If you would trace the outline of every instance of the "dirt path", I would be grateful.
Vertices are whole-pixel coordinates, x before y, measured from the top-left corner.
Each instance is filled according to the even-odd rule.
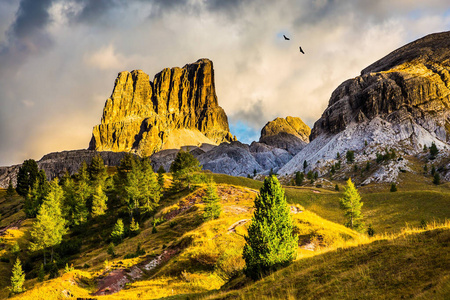
[[[229,227],[227,231],[228,231],[228,233],[234,232],[234,233],[236,232],[235,228],[240,225],[242,225],[248,222],[249,221],[251,220],[249,219],[243,219],[241,220],[240,220],[234,223]]]
[[[112,271],[107,275],[104,278],[100,279],[97,286],[98,290],[91,295],[95,296],[110,295],[118,292],[124,288],[127,283],[130,283],[142,278],[145,273],[150,271],[162,264],[166,262],[180,251],[179,249],[167,249],[160,255],[155,258],[145,262],[135,265],[130,268],[126,268],[116,269]]]

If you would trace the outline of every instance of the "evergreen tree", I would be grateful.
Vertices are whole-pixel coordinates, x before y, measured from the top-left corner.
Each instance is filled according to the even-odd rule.
[[[295,185],[300,186],[303,184],[304,180],[304,173],[302,172],[297,171],[295,174]]]
[[[206,221],[219,218],[222,210],[220,203],[220,199],[218,195],[217,194],[217,188],[214,182],[212,180],[207,186],[206,190],[206,194],[202,199],[205,204],[205,207],[203,215],[203,219]]]
[[[6,193],[6,198],[10,200],[12,199],[12,198],[15,194],[15,190],[12,184],[12,182],[10,179],[9,183]]]
[[[347,163],[353,163],[354,161],[354,151],[348,150],[346,154]]]
[[[433,177],[433,184],[438,185],[440,184],[440,176],[438,172],[435,172],[434,176]]]
[[[367,231],[368,236],[373,237],[375,233],[374,228],[373,230],[372,224],[369,224]]]
[[[180,150],[177,155],[174,161],[170,167],[170,172],[173,172],[174,185],[177,190],[183,187],[183,182],[187,182],[188,188],[189,190],[192,179],[192,176],[194,172],[199,172],[201,169],[199,162],[191,153]]]
[[[19,258],[16,258],[16,260],[12,270],[11,283],[11,291],[14,293],[19,293],[23,291],[23,284],[25,280],[25,275],[22,269],[22,267],[21,262]]]
[[[46,264],[46,259],[45,252],[47,248],[51,247],[51,260],[53,260],[53,247],[60,244],[62,240],[62,236],[67,232],[65,219],[63,217],[61,206],[63,195],[63,189],[59,186],[57,178],[50,183],[50,190],[39,210],[31,231],[31,237],[30,250],[35,251],[44,250],[44,264]]]
[[[306,160],[304,160],[303,167],[303,168],[305,171],[308,165]]]
[[[439,151],[435,143],[433,141],[429,149],[430,157],[431,160],[434,160],[436,157]]]
[[[436,171],[436,169],[434,165],[432,165],[431,174],[433,177],[435,175]]]
[[[103,159],[100,154],[95,155],[90,163],[87,170],[89,175],[89,179],[92,187],[93,186],[94,187],[98,185],[104,185],[104,181],[106,180],[107,174],[105,165]]]
[[[29,190],[25,198],[24,205],[24,209],[27,216],[31,218],[35,217],[44,199],[47,195],[49,191],[49,185],[44,171],[40,170],[32,186]]]
[[[335,191],[339,191],[339,187],[337,183],[335,186]]]
[[[75,199],[74,207],[73,207],[75,215],[74,214],[74,219],[79,221],[74,224],[80,224],[84,222],[89,214],[89,209],[91,201],[92,192],[92,188],[89,181],[89,176],[87,163],[83,162],[81,167],[76,175],[76,179],[75,190],[77,196]]]
[[[390,192],[396,192],[397,190],[396,184],[393,182],[392,184],[391,182]]]
[[[104,215],[107,209],[107,201],[108,199],[104,192],[103,193],[103,188],[101,184],[98,184],[95,189],[95,193],[93,195],[92,206],[91,213],[92,217],[101,216],[99,215]]]
[[[38,276],[37,277],[39,282],[43,282],[45,278],[45,273],[44,266],[45,265],[41,264],[38,272]]]
[[[63,212],[68,224],[72,226],[82,224],[87,220],[88,212],[86,205],[87,198],[91,197],[90,196],[90,189],[86,182],[87,178],[81,179],[80,178],[79,174],[77,175],[78,179],[76,183],[71,177],[65,177],[63,181],[62,187],[64,195],[63,206]]]
[[[24,161],[22,165],[19,169],[17,177],[17,181],[16,192],[21,196],[25,197],[28,193],[30,188],[32,188],[34,184],[37,179],[39,171],[36,161],[32,159]]]
[[[127,174],[131,171],[133,167],[136,163],[135,156],[129,153],[122,158],[118,167],[117,168],[117,173],[114,177],[114,184],[117,195],[125,202],[128,202],[127,197],[128,196],[125,188],[128,182],[128,178]]]
[[[362,205],[363,207],[363,202],[361,202],[361,198],[358,191],[351,180],[351,178],[349,178],[346,186],[344,190],[344,197],[339,199],[340,203],[340,207],[344,210],[344,214],[347,220],[345,226],[350,228],[354,230],[361,231],[364,225],[362,220],[361,209]]]
[[[153,171],[149,158],[147,158],[142,161],[141,166],[141,171],[142,173],[140,185],[141,192],[140,194],[141,196],[139,205],[144,213],[151,212],[155,209],[159,202],[160,198],[160,185],[158,184],[158,180],[157,176]]]
[[[119,244],[121,242],[124,235],[125,231],[124,225],[122,219],[118,219],[111,233],[111,238],[115,244]]]
[[[165,170],[163,166],[161,165],[158,170],[157,172],[158,174],[157,179],[159,187],[161,192],[164,190],[164,185],[165,181],[164,176]]]
[[[130,229],[130,232],[132,236],[137,236],[135,235],[139,234],[140,228],[139,223],[134,221],[136,220],[133,218],[132,218],[129,229]]]
[[[278,180],[275,176],[265,178],[263,186],[260,190],[260,194],[255,198],[255,211],[250,225],[248,229],[248,236],[245,236],[246,244],[243,250],[243,255],[246,265],[244,271],[247,276],[256,279],[289,264],[294,258],[295,260],[298,237],[293,235],[293,225],[289,210],[283,190]]]

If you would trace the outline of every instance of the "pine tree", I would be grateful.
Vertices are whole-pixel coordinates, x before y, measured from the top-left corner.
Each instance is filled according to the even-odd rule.
[[[136,220],[133,218],[132,218],[129,229],[132,236],[137,236],[135,235],[139,234],[140,228],[139,223],[134,221]]]
[[[297,171],[295,174],[295,185],[297,186],[301,186],[303,184],[304,178],[304,173],[302,172]]]
[[[19,293],[23,291],[23,284],[25,280],[25,275],[22,269],[22,267],[21,262],[19,258],[16,258],[16,260],[12,270],[11,283],[11,291],[14,293]]]
[[[10,200],[12,199],[12,198],[15,194],[15,190],[12,184],[12,182],[10,179],[9,183],[6,193],[6,198]]]
[[[304,160],[303,164],[303,168],[305,171],[308,165],[306,160]]]
[[[433,184],[438,185],[440,184],[440,176],[438,172],[435,172],[434,176],[433,177]]]
[[[392,184],[391,182],[390,192],[396,192],[397,190],[396,184],[393,182]]]
[[[119,244],[121,242],[124,235],[124,225],[122,219],[118,219],[111,233],[111,238],[115,244]]]
[[[154,173],[149,159],[146,158],[142,161],[141,168],[142,175],[140,185],[141,192],[140,205],[144,213],[152,212],[158,204],[160,199],[160,187],[158,183],[158,179],[155,173]]]
[[[60,244],[62,240],[62,236],[67,232],[65,219],[63,217],[61,206],[63,195],[63,189],[59,186],[57,178],[50,183],[50,191],[40,208],[31,231],[31,237],[30,250],[35,251],[44,250],[44,264],[46,264],[45,252],[47,248],[51,247],[51,261],[53,258],[53,247]]]
[[[158,170],[157,172],[158,174],[157,179],[159,187],[161,192],[164,190],[164,185],[165,181],[164,176],[165,170],[163,166],[161,165]]]
[[[193,173],[201,171],[201,167],[198,160],[189,152],[187,152],[180,150],[177,155],[170,167],[170,172],[174,173],[173,174],[174,182],[174,187],[177,189],[183,188],[183,183],[186,182],[189,190],[192,179],[192,175]]]
[[[98,184],[93,195],[92,206],[91,213],[92,217],[101,216],[99,215],[104,215],[107,209],[107,202],[108,198],[107,197],[103,191],[103,188],[101,184]]]
[[[362,205],[363,207],[363,202],[361,202],[361,198],[358,191],[351,180],[350,177],[347,182],[347,185],[344,190],[344,197],[339,199],[340,203],[340,207],[344,210],[344,214],[347,220],[345,226],[350,228],[354,230],[361,231],[364,225],[362,220],[361,209]]]
[[[293,225],[289,210],[283,190],[278,180],[275,176],[265,178],[263,186],[260,190],[260,194],[255,198],[255,211],[250,225],[248,229],[248,236],[245,236],[246,244],[243,251],[243,255],[246,265],[244,271],[247,276],[256,279],[289,264],[295,258],[297,246],[298,237],[293,235]]]
[[[29,190],[25,198],[24,205],[24,209],[27,216],[31,218],[35,217],[44,199],[49,192],[49,186],[44,170],[39,170],[35,180],[32,186]]]
[[[335,191],[339,191],[339,187],[337,183],[335,186]]]
[[[107,174],[105,165],[103,159],[100,154],[95,155],[90,163],[87,170],[89,175],[89,179],[92,187],[93,186],[94,187],[98,185],[104,185],[104,181],[106,180]]]
[[[28,193],[29,189],[32,188],[32,187],[36,180],[38,176],[39,170],[36,161],[32,159],[28,159],[30,160],[25,160],[22,165],[19,169],[17,177],[17,181],[16,192],[21,196],[25,197]]]
[[[353,163],[354,161],[354,151],[348,150],[346,154],[347,163]]]
[[[436,157],[439,151],[435,143],[433,141],[429,149],[430,157],[431,160],[434,160]]]
[[[222,210],[220,203],[220,199],[218,195],[217,194],[217,188],[214,182],[212,180],[207,186],[206,190],[206,194],[202,199],[205,204],[205,207],[203,215],[203,219],[206,221],[219,218]]]
[[[41,264],[38,272],[38,280],[39,282],[43,282],[45,278],[45,273],[44,266],[45,265]]]

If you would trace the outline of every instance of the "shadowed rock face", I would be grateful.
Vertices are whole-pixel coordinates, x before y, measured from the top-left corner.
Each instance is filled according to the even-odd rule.
[[[443,142],[450,142],[450,31],[429,35],[396,50],[363,70],[361,76],[345,81],[333,92],[327,108],[320,119],[315,123],[311,135],[311,141],[323,134],[335,134],[344,130],[350,123],[362,123],[379,117],[390,122],[398,123],[409,120],[424,128]]]
[[[214,83],[214,73],[212,61],[205,59],[201,59],[196,62],[180,68],[165,69],[155,75],[153,82],[149,81],[149,76],[140,70],[119,73],[111,96],[105,103],[101,124],[94,127],[89,149],[100,151],[131,151],[142,156],[150,155],[162,149],[177,148],[186,145],[199,145],[203,143],[217,144],[231,141],[236,139],[230,134],[226,113],[218,104]]]

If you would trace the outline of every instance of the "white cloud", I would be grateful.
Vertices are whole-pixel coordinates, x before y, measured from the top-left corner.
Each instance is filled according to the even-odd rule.
[[[86,54],[84,57],[84,61],[89,67],[93,67],[102,70],[114,70],[119,69],[125,65],[126,65],[126,59],[122,54],[117,53],[113,45],[109,44],[108,46],[103,47],[91,53]]]

